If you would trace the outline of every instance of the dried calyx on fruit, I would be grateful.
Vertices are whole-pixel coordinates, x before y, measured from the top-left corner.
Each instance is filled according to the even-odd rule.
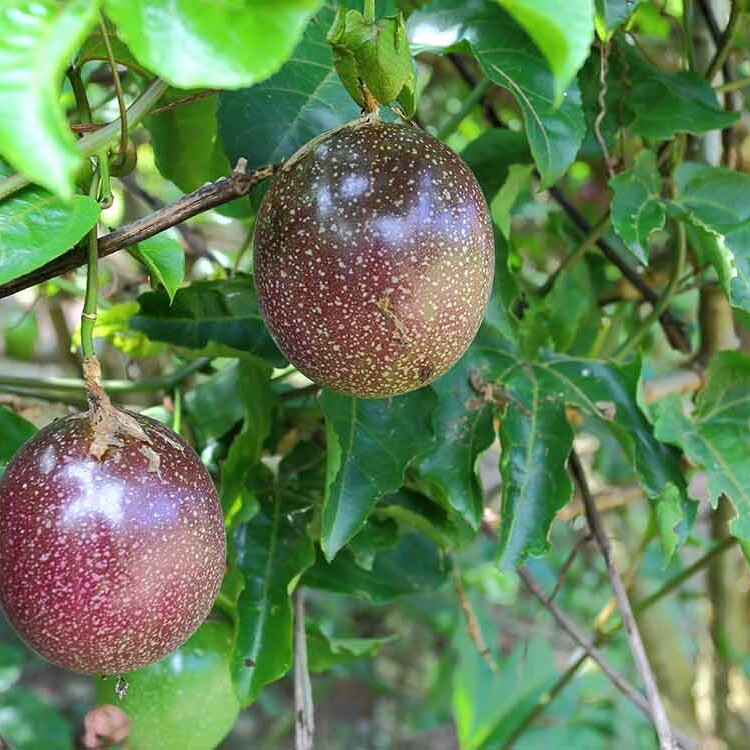
[[[215,487],[197,455],[180,437],[156,420],[114,408],[102,388],[97,358],[87,357],[84,370],[89,391],[90,412],[62,418],[45,427],[18,451],[0,481],[0,604],[22,640],[47,659],[75,671],[104,674],[128,672],[161,659],[187,639],[207,616],[222,580],[225,564],[225,539],[222,515]]]
[[[449,369],[464,353],[480,326],[492,285],[494,266],[493,229],[485,199],[469,167],[446,146],[414,126],[382,122],[374,112],[314,139],[287,161],[274,178],[258,214],[254,238],[254,273],[260,306],[269,329],[281,350],[299,370],[321,385],[362,397],[385,397],[404,393],[429,383]]]

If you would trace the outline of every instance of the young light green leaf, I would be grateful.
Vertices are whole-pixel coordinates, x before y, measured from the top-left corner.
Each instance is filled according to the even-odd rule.
[[[231,537],[231,555],[245,583],[237,601],[237,620],[231,660],[231,670],[236,692],[242,705],[247,705],[254,700],[265,685],[282,677],[290,668],[292,661],[293,621],[290,593],[299,577],[314,561],[313,544],[305,529],[294,525],[289,514],[293,508],[287,507],[279,491],[260,502],[259,510],[250,521],[237,527]]]
[[[648,263],[648,241],[652,232],[665,226],[666,211],[660,195],[661,187],[661,178],[657,169],[655,153],[649,150],[643,150],[637,156],[632,168],[614,177],[609,183],[614,194],[611,207],[612,222],[616,231],[633,253],[644,263]]]
[[[150,274],[152,287],[157,287],[160,283],[167,292],[171,303],[184,278],[185,268],[185,254],[183,248],[178,242],[164,234],[160,234],[141,242],[129,252],[144,265]]]
[[[341,83],[335,70],[326,40],[326,30],[331,26],[333,11],[325,6],[307,28],[291,59],[270,79],[249,89],[220,93],[217,114],[219,134],[231,164],[241,157],[246,158],[250,169],[287,158],[313,137],[330,128],[356,118],[359,110]]]
[[[605,41],[609,40],[612,36],[615,30],[625,23],[638,6],[640,0],[595,0],[596,11],[595,22],[597,33],[601,39]]]
[[[0,285],[36,269],[49,261],[61,255],[75,244],[95,225],[100,213],[100,206],[88,196],[77,195],[67,202],[40,187],[29,187],[0,202]],[[2,163],[0,163],[0,175],[4,172]]]
[[[594,36],[594,8],[593,0],[568,0],[562,13],[558,0],[497,0],[527,32],[548,62],[555,76],[555,101],[559,105],[562,100],[563,93],[574,79],[576,74],[588,56]]]
[[[239,274],[228,280],[196,282],[177,291],[171,304],[166,291],[147,292],[139,297],[140,312],[130,320],[132,328],[145,334],[153,341],[161,341],[186,348],[218,354],[223,353],[232,356],[243,353],[265,358],[272,364],[281,366],[285,361],[274,344],[260,314],[251,277]]]
[[[309,670],[314,673],[327,671],[333,667],[348,663],[359,659],[370,658],[376,655],[384,645],[394,640],[395,636],[378,638],[335,637],[328,634],[317,623],[308,622],[306,630]]]
[[[346,542],[360,529],[379,498],[400,488],[406,468],[411,461],[428,449],[432,441],[430,417],[435,405],[435,395],[430,389],[424,388],[409,394],[391,399],[368,400],[355,398],[325,390],[320,400],[326,417],[326,430],[328,445],[326,492],[322,518],[321,547],[330,561]]]
[[[707,260],[713,264],[732,305],[746,311],[750,311],[750,176],[734,170],[683,161],[675,172],[675,180],[677,188],[676,209],[699,229],[712,235],[713,241],[702,243],[707,252]]]
[[[182,88],[212,87],[228,89],[251,85],[267,78],[276,72],[293,51],[311,17],[321,5],[321,0],[278,0],[274,3],[259,3],[247,0],[230,3],[206,3],[199,0],[184,0],[177,5],[169,0],[104,0],[108,16],[116,23],[119,35],[142,65],[173,85]]]
[[[555,80],[544,58],[525,32],[507,12],[492,3],[467,3],[462,0],[437,0],[412,14],[407,25],[413,52],[428,50],[440,52],[465,49],[468,44],[488,78],[511,93],[521,107],[531,151],[545,186],[552,183],[563,174],[573,161],[584,136],[585,129],[578,85],[574,80],[563,94],[561,106],[554,106]]]
[[[682,399],[674,393],[661,403],[655,432],[659,439],[679,446],[692,462],[706,471],[710,496],[714,505],[722,494],[726,495],[735,508],[737,515],[730,524],[731,532],[745,541],[750,541],[750,474],[748,470],[748,449],[746,437],[750,418],[750,358],[739,352],[717,352],[712,358],[707,373],[705,386],[698,396],[693,413],[686,415]]]
[[[32,2],[4,3],[0,8],[0,90],[2,94],[4,115],[0,119],[0,154],[17,170],[34,182],[47,188],[66,201],[72,198],[74,191],[74,178],[83,161],[60,105],[59,94],[62,76],[74,53],[97,18],[98,0],[36,0]]]

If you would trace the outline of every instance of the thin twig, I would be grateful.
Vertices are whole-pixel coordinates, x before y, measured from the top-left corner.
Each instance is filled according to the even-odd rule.
[[[294,679],[295,707],[295,750],[314,750],[314,709],[311,683],[308,665],[307,644],[305,624],[304,588],[298,585],[294,593],[295,614]]]
[[[121,81],[117,65],[105,21],[104,17],[100,12],[99,17],[100,29],[112,75],[119,112],[120,130],[119,159],[124,160],[126,153],[128,138],[128,122],[127,113]]]
[[[151,111],[150,115],[154,115],[168,111],[194,102],[213,95],[219,92],[219,89],[207,89],[178,99],[154,109]]]
[[[252,187],[272,175],[277,166],[267,165],[248,172],[236,168],[231,177],[225,177],[205,185],[146,217],[139,219],[104,236],[99,238],[99,258],[105,257],[155,235],[192,217],[245,195]],[[36,270],[0,285],[0,299],[75,269],[86,262],[86,247],[77,246]]]
[[[483,637],[480,626],[462,583],[458,567],[454,565],[453,572],[453,580],[455,593],[466,623],[466,630],[468,635],[478,652],[489,668],[491,672],[496,673],[498,670],[497,664],[489,647]]]
[[[567,558],[561,567],[556,584],[548,598],[548,602],[552,603],[563,586],[568,573],[582,547],[586,545],[591,539],[591,534],[586,534],[577,540]]]
[[[0,750],[15,750],[15,748],[1,736],[0,737]]]
[[[710,82],[722,67],[728,56],[731,46],[732,39],[739,23],[741,15],[741,4],[739,0],[732,0],[729,20],[717,44],[716,51],[706,71],[705,75],[706,79]]]
[[[601,524],[590,489],[577,453],[573,450],[570,454],[569,465],[574,480],[578,486],[583,500],[589,527],[600,550],[616,597],[632,655],[646,693],[651,715],[659,742],[661,750],[674,750],[676,747],[671,728],[663,704],[622,579],[612,560],[610,543]]]

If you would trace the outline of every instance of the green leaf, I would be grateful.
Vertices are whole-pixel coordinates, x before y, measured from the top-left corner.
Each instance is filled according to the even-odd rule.
[[[18,171],[63,199],[70,200],[74,192],[74,178],[83,161],[60,105],[59,94],[62,76],[74,53],[97,18],[98,0],[36,0],[5,5],[0,20],[0,88],[2,92],[4,116],[0,118],[0,154]]]
[[[523,402],[523,410],[513,403],[509,404],[500,423],[500,438],[502,446],[501,473],[503,484],[501,522],[499,532],[499,559],[501,568],[518,566],[530,556],[543,554],[548,548],[548,532],[555,515],[572,497],[572,486],[566,470],[567,459],[571,449],[573,434],[559,402],[548,400],[534,371],[530,369],[525,378],[514,381],[513,396]]]
[[[611,207],[612,222],[615,230],[632,252],[644,263],[648,263],[648,241],[652,232],[665,226],[666,211],[660,195],[661,187],[661,179],[656,164],[656,156],[652,151],[644,150],[639,153],[632,168],[614,177],[609,183],[614,195]]]
[[[72,750],[69,724],[55,708],[37,698],[35,694],[25,689],[17,688],[0,695],[0,723],[3,738],[17,750]]]
[[[36,431],[35,426],[6,407],[0,405],[0,435],[2,435],[0,442],[0,467],[4,467],[11,459],[16,452]]]
[[[656,428],[657,437],[680,447],[692,462],[706,471],[710,496],[714,505],[724,493],[733,505],[738,516],[730,522],[731,532],[746,542],[750,539],[750,475],[748,468],[747,428],[750,421],[750,358],[739,352],[717,352],[710,361],[704,388],[699,392],[694,409],[690,415],[685,413],[683,399],[674,393],[660,404]]]
[[[378,499],[400,487],[406,468],[411,461],[430,446],[432,439],[430,416],[435,404],[434,392],[426,388],[396,398],[373,400],[359,399],[326,390],[321,397],[321,404],[326,417],[326,431],[328,447],[326,493],[322,516],[321,545],[327,559],[332,559],[341,548],[362,526]]]
[[[244,409],[244,421],[242,429],[230,446],[227,456],[221,467],[221,500],[225,513],[241,493],[246,479],[260,460],[264,443],[270,432],[273,402],[269,381],[271,370],[269,366],[254,360],[240,362],[237,374],[237,391],[233,398],[239,397]]]
[[[702,75],[687,72],[672,73],[664,71],[645,61],[640,54],[624,43],[610,53],[611,72],[607,83],[626,81],[625,104],[630,115],[625,124],[635,134],[657,140],[666,140],[681,132],[698,134],[730,126],[737,121],[739,114],[724,111],[718,101],[716,94]]]
[[[705,244],[708,250],[708,260],[713,264],[732,305],[746,311],[750,311],[750,176],[729,169],[684,161],[676,170],[675,181],[677,188],[676,208],[695,226],[713,236],[714,240]]]
[[[497,0],[527,32],[547,60],[555,76],[555,98],[557,105],[561,103],[563,93],[572,81],[588,56],[594,36],[594,8],[593,0],[568,0],[565,5],[564,13],[561,13],[558,0]]]
[[[508,179],[512,165],[520,164],[527,165],[531,163],[531,156],[526,138],[521,134],[505,128],[492,128],[485,131],[476,139],[466,146],[461,155],[471,169],[478,181],[488,203],[491,203]]]
[[[100,206],[88,196],[77,195],[67,202],[40,187],[29,187],[0,202],[0,285],[36,269],[49,261],[61,255],[82,238],[95,225],[100,213]],[[0,159],[0,177],[9,175],[13,170]]]
[[[217,114],[219,135],[231,164],[241,157],[246,158],[250,169],[287,158],[313,137],[328,129],[356,118],[359,111],[340,81],[333,65],[325,34],[333,19],[333,12],[326,6],[308,26],[291,59],[270,79],[249,89],[220,93]]]
[[[262,501],[258,511],[250,521],[237,527],[231,537],[232,556],[245,584],[237,601],[237,623],[231,659],[232,676],[237,694],[242,705],[248,705],[257,697],[263,686],[280,678],[289,670],[292,662],[293,618],[290,595],[299,577],[314,561],[313,545],[304,528],[298,528],[291,522],[290,509],[283,501],[279,491]]]
[[[482,490],[477,477],[477,465],[482,455],[489,447],[495,438],[493,405],[487,401],[472,387],[471,380],[475,375],[484,380],[488,377],[491,360],[472,347],[448,373],[432,384],[439,398],[433,419],[436,438],[429,450],[417,461],[416,468],[437,494],[444,506],[452,509],[475,530],[481,522],[484,500]]]
[[[259,311],[251,277],[238,274],[231,279],[216,281],[200,281],[179,289],[171,304],[166,291],[149,292],[139,296],[140,312],[131,319],[131,327],[147,335],[150,339],[217,355],[222,353],[234,356],[244,353],[264,358],[274,365],[282,365],[284,361],[266,328]]]
[[[497,5],[456,0],[437,0],[410,17],[408,26],[413,52],[464,50],[467,44],[475,55],[486,76],[513,95],[522,111],[528,140],[544,186],[550,185],[563,174],[574,160],[585,133],[584,120],[578,85],[574,80],[563,95],[562,104],[556,108],[554,101],[554,77],[541,53],[514,19]]]
[[[187,392],[184,398],[185,411],[191,418],[191,425],[199,445],[202,446],[225,435],[244,418],[245,412],[243,400],[236,397],[242,386],[239,361],[223,368],[206,380]]]
[[[278,0],[273,3],[259,3],[254,0],[240,0],[236,2],[205,3],[198,0],[183,0],[176,4],[168,0],[105,0],[105,8],[109,17],[116,23],[119,35],[142,64],[174,86],[185,88],[213,87],[218,88],[235,88],[252,85],[271,76],[291,54],[311,17],[321,5],[321,0]]]
[[[131,254],[145,266],[151,277],[151,284],[155,289],[160,283],[165,289],[171,303],[184,278],[185,268],[185,254],[181,245],[175,240],[164,234],[160,234],[141,242],[130,250]]]
[[[639,371],[638,362],[623,369],[603,362],[545,353],[530,361],[523,358],[488,329],[484,329],[471,347],[488,358],[486,382],[504,386],[505,393],[497,391],[492,398],[508,401],[501,422],[503,492],[498,552],[502,566],[520,565],[529,555],[541,555],[548,547],[548,531],[556,512],[570,498],[572,489],[565,472],[565,465],[572,442],[572,433],[565,419],[565,406],[572,406],[601,421],[621,444],[654,508],[666,553],[671,554],[679,540],[684,540],[695,515],[695,504],[689,501],[678,453],[655,439],[652,428],[635,402]]]
[[[316,562],[304,575],[302,581],[304,585],[337,593],[360,596],[376,604],[386,603],[402,596],[428,593],[443,587],[449,571],[445,558],[436,544],[420,533],[403,535],[395,547],[380,552],[376,555],[371,569],[367,570],[359,565],[351,551],[345,547],[329,564],[322,553],[316,555]]]
[[[334,637],[325,632],[317,623],[308,622],[306,629],[309,668],[311,672],[316,673],[323,672],[337,666],[361,659],[374,657],[384,645],[394,640],[394,636],[379,638]]]

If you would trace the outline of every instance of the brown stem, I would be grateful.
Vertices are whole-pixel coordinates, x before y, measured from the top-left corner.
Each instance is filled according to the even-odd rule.
[[[294,593],[295,626],[294,667],[295,721],[295,750],[313,750],[314,744],[314,709],[308,662],[305,622],[304,588],[298,585]]]
[[[267,165],[248,172],[244,171],[244,159],[240,161],[231,176],[222,178],[203,186],[148,216],[131,223],[99,238],[99,258],[105,257],[155,235],[192,217],[243,196],[255,185],[272,176],[278,165]],[[0,299],[73,270],[86,263],[86,246],[77,246],[41,267],[0,286]]]
[[[655,730],[658,737],[661,750],[674,750],[676,746],[673,735],[638,628],[622,579],[613,562],[609,540],[603,528],[581,463],[575,451],[570,451],[569,466],[574,479],[579,488],[583,500],[589,527],[600,550],[614,591],[635,665],[645,689]]]
[[[491,651],[483,637],[479,623],[470,601],[463,586],[458,568],[454,566],[453,575],[454,590],[465,620],[467,633],[478,652],[489,668],[491,672],[496,673],[498,670],[497,665]]]

